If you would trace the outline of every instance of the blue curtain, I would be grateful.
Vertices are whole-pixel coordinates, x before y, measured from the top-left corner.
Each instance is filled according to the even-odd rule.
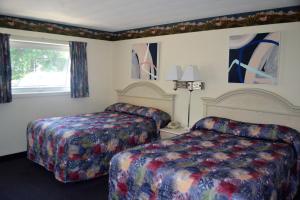
[[[71,65],[71,97],[73,98],[77,98],[88,97],[89,95],[88,75],[87,60],[87,55],[86,51],[87,43],[81,42],[71,42],[69,43],[70,47]]]
[[[0,32],[0,103],[8,103],[12,101],[11,82],[11,69],[10,54],[9,39],[9,35],[7,34],[1,34]]]

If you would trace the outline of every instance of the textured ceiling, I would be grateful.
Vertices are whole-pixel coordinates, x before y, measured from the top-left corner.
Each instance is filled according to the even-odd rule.
[[[256,11],[260,10],[300,5],[300,0],[46,0],[0,0],[0,14],[4,15],[20,17],[60,23],[108,31],[117,31],[162,24],[209,17],[246,12]]]

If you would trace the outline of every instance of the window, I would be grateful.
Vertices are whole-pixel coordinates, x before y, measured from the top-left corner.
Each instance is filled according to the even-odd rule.
[[[10,47],[12,70],[12,90],[13,94],[43,93],[62,92],[70,92],[70,60],[69,45],[61,43],[49,42],[32,40],[10,39]]]

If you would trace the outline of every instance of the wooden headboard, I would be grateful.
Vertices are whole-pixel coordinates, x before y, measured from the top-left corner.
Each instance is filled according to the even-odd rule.
[[[121,90],[117,90],[118,98],[118,102],[130,103],[131,104],[149,107],[152,107],[157,108],[164,111],[168,113],[172,116],[172,119],[174,119],[174,112],[175,94],[171,94],[167,93],[162,89],[158,86],[154,84],[149,82],[142,81],[140,82],[136,82],[129,85],[123,89]]]
[[[216,98],[202,98],[204,105],[204,116],[216,116],[228,118],[241,121],[256,123],[267,123],[278,124],[287,126],[291,127],[300,131],[300,106],[296,106],[284,98],[272,92],[260,89],[253,89],[250,88],[246,89],[240,89],[228,92]]]

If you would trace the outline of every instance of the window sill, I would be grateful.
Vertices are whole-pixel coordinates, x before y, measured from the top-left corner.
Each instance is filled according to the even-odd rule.
[[[17,99],[20,98],[24,98],[39,97],[56,96],[70,96],[70,91],[62,91],[60,92],[44,92],[28,93],[18,93],[12,94],[12,97]]]

